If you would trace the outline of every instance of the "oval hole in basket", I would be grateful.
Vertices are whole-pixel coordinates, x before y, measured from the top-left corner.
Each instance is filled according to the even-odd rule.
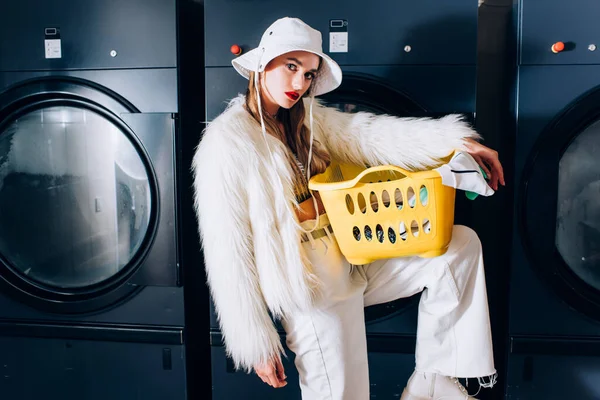
[[[372,239],[372,231],[370,227],[371,226],[366,225],[364,229],[365,239],[366,237],[367,241],[371,241]]]
[[[407,232],[405,223],[403,221],[400,223],[399,230],[399,235],[403,241],[406,241],[407,239]]]
[[[349,194],[348,193],[345,197],[346,206],[348,211],[351,215],[353,215],[355,210],[354,202]]]
[[[398,187],[395,191],[394,196],[396,206],[398,210],[402,210],[403,206],[403,197],[402,192]]]
[[[360,229],[356,226],[354,226],[353,229],[353,235],[356,241],[360,241],[361,237],[361,233]]]
[[[366,202],[364,197],[362,193],[359,193],[357,198],[358,202],[358,206],[361,211],[363,214],[366,213]]]
[[[422,185],[420,189],[419,194],[420,202],[422,206],[427,206],[428,202],[428,193],[427,189],[425,185]]]
[[[382,195],[382,202],[386,208],[389,207],[390,203],[390,198],[389,193],[385,190],[383,190]]]
[[[414,208],[416,204],[416,199],[414,189],[411,187],[409,187],[407,191],[407,200],[410,208]]]
[[[396,241],[396,234],[393,229],[394,228],[390,228],[392,227],[388,228],[388,236],[389,240],[393,245]]]
[[[425,234],[429,234],[431,231],[431,224],[429,219],[427,218],[426,217],[423,221],[422,230]]]
[[[413,220],[411,224],[411,232],[414,237],[418,237],[419,233],[419,226],[417,221]]]
[[[370,197],[370,203],[373,211],[376,212],[378,211],[379,207],[379,205],[377,197],[375,193],[373,192],[371,192]]]
[[[379,223],[376,227],[376,231],[377,239],[380,243],[383,243],[385,236],[384,231],[381,225]]]

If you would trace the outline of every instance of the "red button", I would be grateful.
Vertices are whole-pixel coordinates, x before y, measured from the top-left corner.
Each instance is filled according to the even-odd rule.
[[[552,45],[551,49],[553,53],[557,53],[562,52],[565,48],[565,44],[562,42],[556,42],[556,43]]]
[[[241,47],[235,44],[231,46],[230,51],[235,55],[239,55],[243,52],[242,51]]]

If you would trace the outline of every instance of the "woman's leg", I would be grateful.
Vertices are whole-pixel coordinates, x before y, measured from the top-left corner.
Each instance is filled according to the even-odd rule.
[[[483,261],[480,242],[475,232],[465,226],[455,226],[451,243],[448,250],[444,255],[430,259],[416,257],[381,260],[361,268],[368,282],[365,294],[365,306],[388,302],[404,296],[407,290],[415,293],[425,288],[419,306],[416,355],[416,371],[455,377],[487,377],[495,374]]]
[[[367,283],[362,276],[355,273],[355,269],[349,265],[339,251],[335,238],[331,235],[304,243],[304,248],[323,284],[322,297],[311,312],[287,316],[283,322],[288,347],[296,354],[295,363],[299,373],[303,400],[365,400],[369,398],[369,384],[364,315],[363,293]]]

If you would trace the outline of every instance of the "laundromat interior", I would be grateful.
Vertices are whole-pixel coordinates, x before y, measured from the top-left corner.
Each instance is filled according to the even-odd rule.
[[[307,400],[427,399],[600,400],[600,157],[600,4],[592,0],[373,0],[286,1],[276,0],[20,0],[0,3],[0,400],[238,400],[242,399]],[[359,313],[350,317],[319,301],[338,286],[321,280],[309,309],[293,312],[278,306],[301,302],[287,295],[301,293],[322,271],[311,254],[320,250],[341,267],[335,281],[366,285],[394,264],[375,261],[402,259],[406,269],[423,264],[414,276],[394,275],[400,288],[416,285],[417,289],[384,301],[373,301],[388,285],[361,295]],[[392,146],[411,160],[417,151],[428,155],[458,134],[435,127],[456,126],[479,137],[447,157],[435,153],[436,165],[383,163]],[[471,296],[455,268],[468,261],[450,257],[460,232],[468,231],[480,258],[479,293]],[[285,74],[299,76],[303,83],[280,98],[276,81],[297,83]],[[309,204],[317,221],[312,229],[303,218],[301,204]],[[456,168],[457,153],[476,164],[469,171]],[[483,372],[477,357],[489,357],[494,370]],[[450,284],[448,291],[436,295],[435,278]],[[367,162],[360,158],[374,143],[387,148],[372,152]],[[432,313],[458,306],[431,325]],[[303,185],[308,189],[308,203],[294,191]],[[326,117],[351,123],[335,129]],[[346,146],[325,155],[334,141]],[[482,308],[475,320],[465,309]],[[404,133],[409,123],[424,127],[428,127]],[[360,327],[350,335],[345,321]],[[312,70],[301,62],[319,61]],[[434,263],[442,272],[425,272]],[[275,61],[293,53],[280,67]],[[477,186],[465,177],[477,175]]]

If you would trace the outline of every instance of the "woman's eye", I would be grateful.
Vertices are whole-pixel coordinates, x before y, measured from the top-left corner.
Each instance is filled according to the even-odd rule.
[[[306,73],[308,74],[305,74],[306,79],[310,80],[314,79],[314,74],[310,73]]]
[[[296,69],[296,66],[293,64],[287,64],[287,68],[293,71],[297,70]]]

